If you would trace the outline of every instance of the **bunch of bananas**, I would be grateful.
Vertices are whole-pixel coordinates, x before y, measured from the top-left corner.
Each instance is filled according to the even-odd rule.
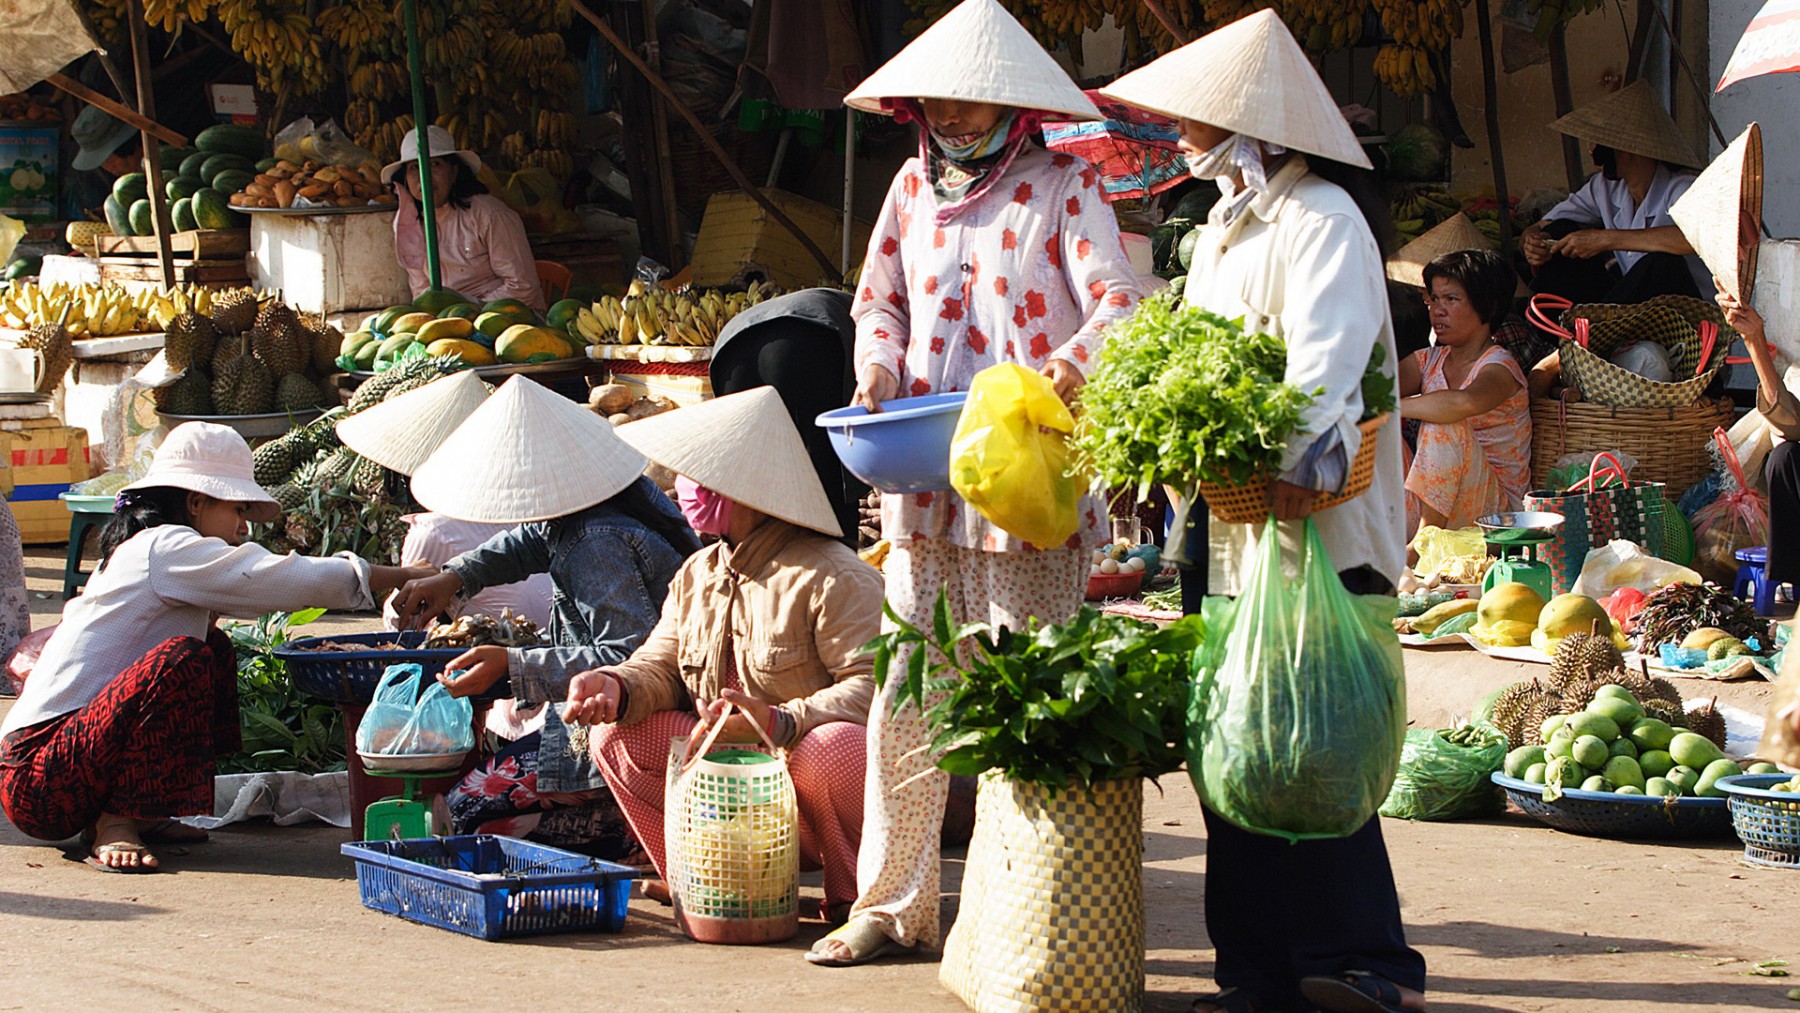
[[[1371,0],[1388,35],[1401,46],[1432,52],[1442,51],[1463,31],[1463,0]]]
[[[1402,244],[1408,243],[1463,209],[1462,203],[1449,193],[1440,189],[1421,189],[1410,191],[1391,205],[1397,240]]]
[[[1403,97],[1413,97],[1427,93],[1437,86],[1437,77],[1430,64],[1428,51],[1420,48],[1395,44],[1384,44],[1377,53],[1373,65],[1375,76],[1394,93]]]
[[[266,6],[256,0],[219,0],[217,7],[218,20],[229,35],[233,49],[257,72],[259,87],[272,92],[290,88],[303,96],[321,92],[327,83],[327,67],[322,54],[318,29],[300,5]]]
[[[172,34],[183,21],[196,24],[207,19],[212,0],[145,0],[144,8],[146,23]]]
[[[623,299],[608,296],[579,310],[573,324],[575,331],[589,344],[710,346],[726,324],[742,310],[781,293],[776,287],[764,282],[753,283],[746,291],[726,293],[714,290],[698,292],[691,289],[675,292],[647,287],[636,281]]]
[[[46,287],[33,283],[17,283],[0,298],[0,326],[25,331],[42,324],[61,321],[72,338],[91,338],[165,330],[175,316],[188,310],[208,315],[214,301],[226,292],[187,283],[170,290],[147,288],[132,292],[115,285],[56,283]]]

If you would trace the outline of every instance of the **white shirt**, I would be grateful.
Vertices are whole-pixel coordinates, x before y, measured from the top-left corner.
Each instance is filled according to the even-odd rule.
[[[402,565],[428,564],[439,568],[464,552],[478,547],[496,535],[517,525],[461,521],[432,512],[405,516],[409,529],[401,550]],[[465,614],[483,614],[498,618],[506,608],[545,629],[549,626],[555,586],[548,572],[531,575],[522,581],[487,588],[453,606],[452,617]],[[388,630],[399,630],[399,619],[390,601],[383,607],[383,621]]]
[[[1362,442],[1356,425],[1363,411],[1361,379],[1376,343],[1387,349],[1383,368],[1397,377],[1398,366],[1381,253],[1358,208],[1345,191],[1309,172],[1303,156],[1295,154],[1272,175],[1268,188],[1228,225],[1223,224],[1227,200],[1215,205],[1196,242],[1184,300],[1228,318],[1243,318],[1245,328],[1283,338],[1288,350],[1285,380],[1304,391],[1324,390],[1302,416],[1302,432],[1289,440],[1280,467],[1285,475],[1297,467],[1320,434],[1335,428],[1349,461]],[[1334,565],[1339,572],[1367,565],[1389,580],[1396,580],[1405,563],[1406,542],[1400,421],[1396,411],[1381,429],[1373,483],[1367,493],[1312,516]],[[1213,522],[1210,526],[1209,593],[1241,594],[1255,560],[1254,541],[1262,526]],[[1298,564],[1303,524],[1282,524],[1283,542],[1293,544],[1287,561]]]
[[[318,607],[359,610],[373,607],[368,563],[348,554],[324,558],[274,554],[253,542],[234,547],[221,539],[204,537],[188,526],[167,524],[140,532],[121,544],[105,567],[91,577],[82,594],[65,605],[62,621],[46,645],[19,698],[0,727],[0,736],[84,707],[116,677],[167,639],[184,636],[205,640],[218,615],[250,620],[270,611]]]
[[[1607,229],[1638,230],[1676,225],[1669,211],[1696,179],[1692,172],[1672,171],[1664,164],[1658,163],[1643,202],[1634,201],[1624,180],[1608,180],[1603,172],[1594,172],[1585,185],[1551,209],[1544,217]],[[1709,273],[1697,256],[1685,257],[1702,293],[1713,292]],[[1629,272],[1644,254],[1640,251],[1612,251],[1620,273]]]

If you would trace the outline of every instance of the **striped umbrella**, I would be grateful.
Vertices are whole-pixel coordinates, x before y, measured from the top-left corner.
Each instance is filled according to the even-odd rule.
[[[1174,120],[1104,98],[1097,90],[1087,92],[1105,118],[1098,121],[1072,121],[1046,120],[1042,125],[1046,148],[1082,157],[1099,171],[1102,187],[1108,201],[1145,197],[1173,187],[1188,178],[1187,165],[1178,145],[1179,134]]]
[[[1720,92],[1733,83],[1756,76],[1800,70],[1800,0],[1768,0],[1751,20],[1735,49],[1715,90]]]

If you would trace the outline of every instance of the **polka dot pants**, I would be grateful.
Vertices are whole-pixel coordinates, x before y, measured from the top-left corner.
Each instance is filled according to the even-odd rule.
[[[875,917],[893,939],[905,945],[938,946],[940,938],[940,891],[939,844],[949,779],[926,746],[933,737],[919,710],[910,705],[896,714],[893,707],[900,680],[889,680],[872,707],[868,732],[869,771],[865,780],[863,842],[858,864],[859,896],[852,917]],[[1081,604],[1088,566],[1087,552],[1067,549],[1033,552],[988,552],[957,547],[935,539],[896,544],[884,565],[888,602],[905,621],[928,629],[939,589],[946,589],[957,622],[984,621],[1020,628],[1031,617],[1058,624],[1070,618]],[[904,666],[904,654],[894,664]]]

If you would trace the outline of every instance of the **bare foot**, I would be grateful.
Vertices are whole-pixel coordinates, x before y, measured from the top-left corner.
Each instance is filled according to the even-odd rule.
[[[172,818],[139,820],[135,821],[139,836],[145,842],[180,844],[199,843],[210,840],[209,834],[206,830],[188,825]]]
[[[103,813],[96,822],[93,831],[93,842],[90,848],[88,862],[109,871],[147,871],[155,869],[160,865],[154,854],[144,847],[138,833],[137,821],[129,818]]]

